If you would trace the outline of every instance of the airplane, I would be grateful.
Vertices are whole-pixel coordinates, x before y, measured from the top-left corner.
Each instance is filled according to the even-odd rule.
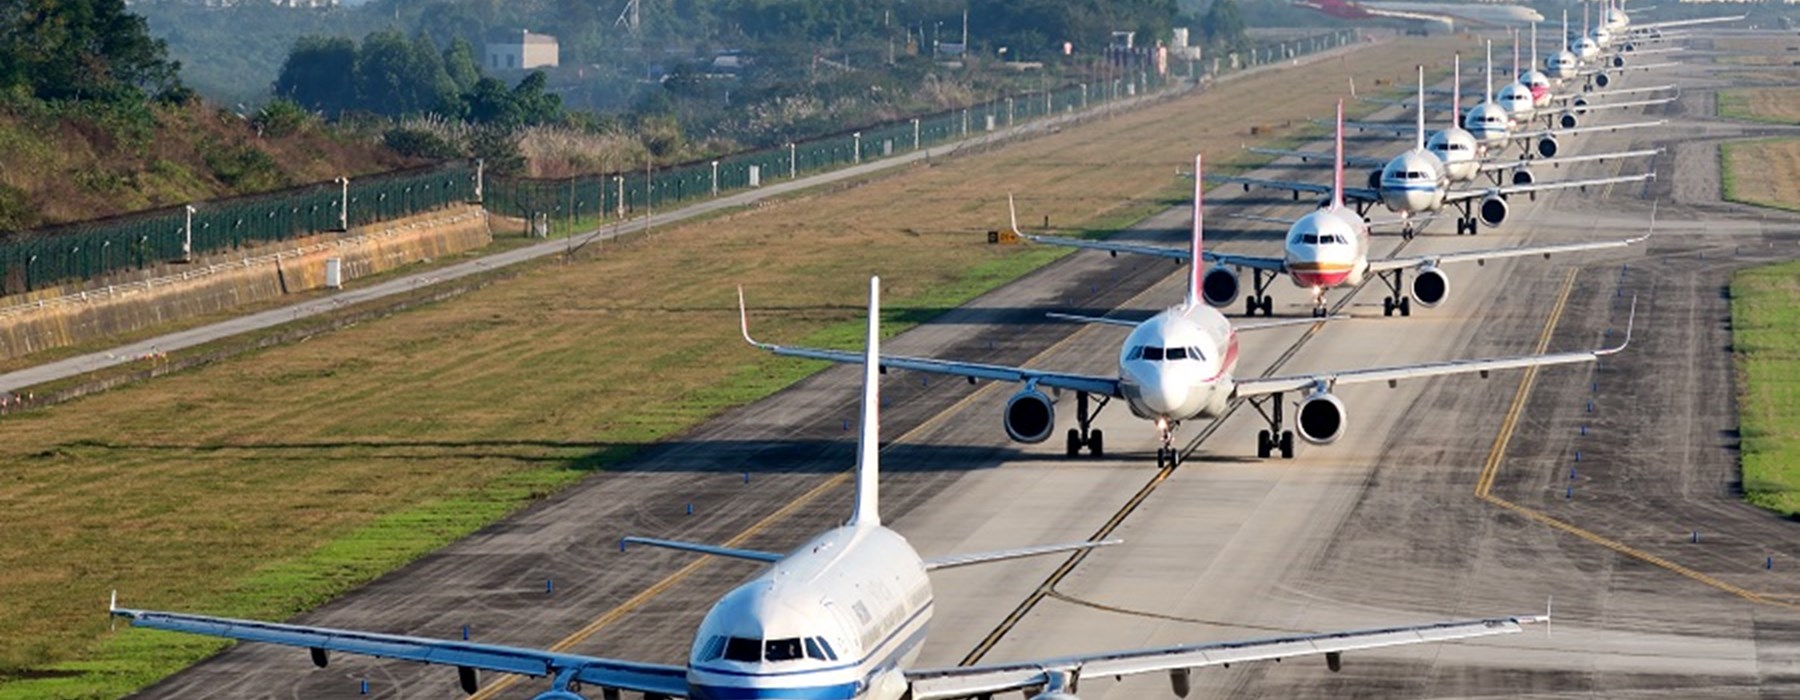
[[[1453,58],[1451,125],[1430,135],[1426,142],[1426,149],[1439,157],[1451,183],[1466,184],[1485,174],[1496,185],[1509,181],[1515,184],[1524,184],[1536,181],[1531,168],[1538,166],[1558,167],[1579,162],[1603,162],[1611,159],[1652,157],[1662,153],[1662,149],[1647,149],[1599,154],[1529,159],[1498,160],[1490,157],[1498,155],[1498,151],[1488,151],[1473,133],[1457,125],[1456,115],[1462,114],[1460,95],[1460,54]],[[1327,152],[1253,147],[1245,150],[1258,154],[1297,158],[1304,163],[1315,161],[1333,163],[1340,155]],[[1387,161],[1375,157],[1342,155],[1345,166],[1381,168]],[[1487,125],[1489,115],[1483,113],[1480,123]]]
[[[1103,435],[1091,426],[1093,418],[1115,399],[1123,399],[1135,417],[1153,422],[1160,438],[1157,466],[1176,466],[1181,456],[1172,446],[1173,431],[1184,420],[1221,418],[1235,401],[1249,400],[1270,426],[1258,435],[1258,456],[1265,459],[1278,450],[1283,458],[1292,458],[1294,431],[1284,430],[1284,396],[1291,391],[1304,394],[1295,416],[1301,439],[1316,445],[1328,445],[1342,436],[1347,425],[1345,405],[1331,393],[1336,386],[1468,373],[1487,374],[1493,370],[1587,362],[1621,350],[1624,345],[1599,350],[1368,368],[1259,378],[1235,378],[1239,332],[1318,322],[1318,318],[1235,325],[1205,300],[1206,271],[1202,261],[1228,259],[1203,252],[1201,158],[1195,157],[1194,205],[1185,300],[1140,323],[1111,318],[1058,315],[1058,319],[1130,328],[1118,354],[1117,373],[1110,377],[930,358],[883,355],[881,366],[964,377],[972,383],[984,379],[1022,384],[1023,388],[1006,402],[1001,425],[1013,441],[1032,445],[1048,440],[1055,428],[1054,400],[1044,390],[1075,392],[1078,427],[1067,431],[1066,453],[1073,458],[1084,446],[1094,457],[1104,454]],[[852,364],[866,361],[862,355],[847,351],[778,345],[753,339],[740,297],[741,326],[745,342],[776,355]],[[1309,213],[1321,233],[1337,235],[1354,230],[1341,208]],[[1456,254],[1436,254],[1418,256],[1420,275]]]
[[[1327,316],[1326,290],[1361,285],[1370,274],[1380,277],[1392,292],[1383,302],[1384,316],[1410,316],[1412,298],[1428,309],[1444,302],[1450,291],[1449,277],[1439,267],[1448,263],[1471,262],[1484,265],[1487,260],[1626,247],[1647,240],[1647,235],[1629,239],[1591,243],[1516,247],[1462,252],[1431,257],[1370,258],[1370,226],[1343,203],[1343,172],[1348,160],[1343,151],[1343,103],[1338,103],[1332,195],[1327,205],[1290,222],[1281,257],[1207,253],[1204,260],[1214,265],[1204,274],[1201,284],[1202,299],[1218,309],[1233,304],[1240,292],[1239,276],[1233,269],[1252,271],[1254,292],[1246,299],[1246,316],[1272,316],[1272,301],[1265,291],[1275,277],[1286,275],[1296,286],[1310,290],[1315,318]],[[1012,219],[1014,236],[1043,244],[1146,255],[1182,261],[1191,259],[1185,249],[1024,234],[1018,230],[1016,212]],[[1412,296],[1406,295],[1405,274],[1413,272]]]
[[[739,699],[947,700],[1021,691],[1036,700],[1073,700],[1080,679],[1155,673],[1170,675],[1174,692],[1185,696],[1193,669],[1323,654],[1331,671],[1340,670],[1344,652],[1517,633],[1527,625],[1550,623],[1549,614],[1472,619],[1343,632],[1299,633],[1241,642],[1201,643],[962,667],[914,668],[935,609],[931,571],[1119,544],[1117,540],[1091,541],[978,554],[923,558],[902,535],[884,525],[879,514],[879,279],[872,277],[854,502],[849,519],[785,554],[647,538],[628,538],[623,542],[759,562],[768,567],[718,599],[695,632],[688,661],[683,665],[655,664],[518,647],[122,608],[113,594],[108,613],[134,626],[306,648],[317,666],[326,667],[333,652],[355,654],[456,667],[461,689],[474,694],[482,671],[551,678],[549,687],[534,700],[582,700],[585,688],[598,689],[600,698],[617,699],[622,692],[643,693],[646,698]]]
[[[1629,42],[1662,35],[1663,30],[1716,23],[1739,21],[1745,19],[1747,15],[1726,16],[1645,23],[1634,23],[1624,10],[1624,0],[1619,0],[1615,8],[1613,0],[1607,0],[1606,6],[1601,15],[1601,25],[1609,30],[1611,36],[1625,39]],[[1626,51],[1632,50],[1632,44],[1626,43]]]
[[[1439,23],[1453,28],[1458,21],[1479,24],[1503,24],[1528,22],[1543,17],[1535,10],[1525,6],[1493,3],[1395,2],[1389,1],[1315,0],[1292,0],[1294,6],[1313,10],[1342,19],[1399,19]]]
[[[1418,83],[1421,100],[1416,114],[1414,147],[1390,159],[1380,171],[1371,173],[1367,188],[1345,188],[1343,196],[1354,203],[1360,215],[1376,203],[1381,203],[1404,219],[1402,234],[1410,238],[1414,233],[1410,220],[1418,215],[1437,212],[1448,206],[1460,208],[1462,212],[1457,221],[1457,234],[1475,234],[1478,222],[1495,228],[1505,221],[1509,212],[1508,197],[1518,194],[1534,195],[1544,191],[1645,181],[1655,178],[1653,173],[1565,181],[1512,183],[1467,189],[1452,189],[1441,159],[1425,147],[1423,73],[1421,65],[1418,69]],[[1297,197],[1301,192],[1330,195],[1333,187],[1314,183],[1231,176],[1214,176],[1211,181],[1242,185],[1246,191],[1255,186],[1290,191]]]
[[[1521,71],[1518,42],[1514,42],[1513,73],[1516,79],[1503,87],[1497,95],[1489,87],[1488,102],[1494,106],[1481,108],[1481,116],[1469,118],[1471,131],[1479,129],[1493,138],[1502,138],[1491,133],[1503,117],[1511,128],[1519,128],[1541,116],[1546,128],[1573,129],[1580,125],[1580,118],[1592,111],[1651,106],[1674,102],[1678,96],[1629,101],[1594,102],[1598,98],[1667,91],[1680,92],[1674,84],[1601,91],[1594,90],[1595,84],[1602,88],[1610,84],[1603,71],[1575,67],[1571,75],[1599,81],[1586,84],[1580,93],[1558,95],[1553,92],[1555,85],[1549,76],[1533,67],[1537,62],[1535,23],[1531,28],[1532,38],[1529,66]],[[1461,114],[1456,105],[1433,103],[1429,108],[1435,110],[1448,109],[1454,114]],[[1632,66],[1631,70],[1648,70],[1677,65],[1671,63]],[[1488,80],[1492,80],[1490,43]],[[1371,99],[1376,103],[1399,104],[1405,103]]]

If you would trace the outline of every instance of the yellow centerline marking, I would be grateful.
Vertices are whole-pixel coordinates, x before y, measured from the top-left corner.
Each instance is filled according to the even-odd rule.
[[[1711,587],[1733,594],[1755,603],[1791,609],[1800,609],[1800,604],[1776,599],[1793,596],[1764,594],[1738,586],[1564,521],[1542,512],[1493,495],[1491,490],[1512,435],[1535,383],[1537,367],[1526,368],[1517,392],[1474,489],[1475,497],[1551,528],[1562,531],[1621,554],[1664,569]],[[1546,351],[1553,332],[1566,308],[1579,268],[1573,268],[1568,273],[1556,303],[1543,328],[1535,352],[1541,354]]]
[[[584,641],[641,607],[705,567],[714,558],[701,556],[625,601],[601,614],[578,630],[547,648],[554,652],[563,652]],[[723,544],[727,548],[739,547],[748,540],[834,488],[843,484],[852,476],[852,470],[847,469],[834,475],[776,511],[753,524]],[[998,382],[990,382],[888,443],[883,452],[937,426],[975,401],[991,392]],[[490,700],[500,692],[519,682],[523,676],[508,674],[470,696],[470,700]],[[1059,350],[1091,330],[1093,325],[1079,329],[1027,359],[1020,367],[1035,362]],[[1157,284],[1153,284],[1120,306],[1132,304],[1155,289]]]

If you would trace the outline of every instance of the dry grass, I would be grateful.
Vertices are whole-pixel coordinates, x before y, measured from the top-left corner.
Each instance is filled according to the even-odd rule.
[[[1800,62],[1800,38],[1792,35],[1755,35],[1714,38],[1713,43],[1715,50],[1737,54],[1718,58],[1719,62],[1755,66],[1791,66]]]
[[[756,321],[771,339],[853,340],[866,274],[883,274],[894,314],[960,302],[1057,255],[1043,249],[992,248],[976,233],[1004,221],[1004,193],[1019,192],[1021,211],[1066,226],[1122,223],[1162,207],[1194,150],[1235,155],[1250,126],[1325,116],[1353,70],[1362,82],[1407,77],[1423,46],[1447,63],[1450,44],[1440,40],[1368,48],[1345,59],[1226,83],[1201,94],[980,155],[932,164],[834,193],[799,197],[725,218],[656,232],[647,240],[605,245],[592,260],[537,266],[519,277],[447,302],[205,368],[5,420],[0,453],[0,631],[0,667],[21,676],[63,672],[68,678],[0,681],[0,697],[116,696],[216,649],[210,641],[105,634],[99,611],[106,588],[123,588],[134,605],[278,618],[309,607],[618,459],[638,445],[664,438],[723,410],[778,389],[812,368],[764,357],[737,342],[732,284],[744,283],[760,307],[785,309]]]
[[[1768,123],[1800,125],[1800,87],[1758,87],[1723,90],[1717,92],[1718,116]]]
[[[1766,139],[1761,140],[1726,143],[1721,146],[1724,196],[1727,200],[1800,212],[1800,139]]]

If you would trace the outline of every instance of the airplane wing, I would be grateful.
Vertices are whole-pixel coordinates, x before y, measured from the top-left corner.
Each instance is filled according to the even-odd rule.
[[[1483,359],[1447,361],[1288,376],[1238,380],[1233,397],[1241,399],[1284,392],[1334,388],[1339,385],[1384,382],[1392,386],[1401,380],[1461,374],[1479,373],[1484,377],[1491,371],[1591,362],[1624,350],[1630,342],[1636,302],[1634,298],[1624,338],[1617,346],[1593,350]]]
[[[1335,154],[1330,152],[1293,150],[1253,147],[1245,150],[1258,154],[1297,158],[1304,162],[1320,161],[1329,166],[1334,160]],[[1383,167],[1387,162],[1381,158],[1345,154],[1344,159],[1346,166],[1374,167]]]
[[[1575,112],[1583,114],[1590,111],[1613,109],[1620,109],[1668,104],[1679,99],[1679,90],[1675,96],[1640,100],[1613,102],[1577,102],[1569,104],[1566,108]]]
[[[1675,20],[1642,24],[1634,22],[1626,28],[1628,33],[1634,33],[1642,31],[1652,31],[1671,28],[1691,26],[1705,24],[1737,21],[1745,19],[1748,15],[1738,15],[1736,16]]]
[[[1247,641],[1182,645],[990,665],[906,671],[913,700],[942,700],[971,697],[992,697],[1004,692],[1031,690],[1071,692],[1081,677],[1117,677],[1150,673],[1169,673],[1178,695],[1184,695],[1190,670],[1236,663],[1276,660],[1323,654],[1330,668],[1340,667],[1343,652],[1426,643],[1434,643],[1521,632],[1524,625],[1550,622],[1548,615],[1505,617],[1434,623],[1380,629],[1295,635]]]
[[[1554,95],[1550,99],[1554,103],[1583,102],[1597,98],[1608,98],[1626,95],[1665,91],[1678,91],[1678,86],[1671,84],[1652,86],[1609,90],[1580,93],[1582,92]]]
[[[1345,128],[1360,131],[1374,131],[1380,133],[1384,133],[1400,135],[1411,135],[1416,129],[1416,124],[1412,122],[1401,123],[1394,122],[1345,121]],[[1316,122],[1328,125],[1333,125],[1323,120],[1315,120]]]
[[[1613,73],[1656,70],[1679,66],[1678,62],[1663,62],[1659,63],[1629,64],[1622,66],[1609,66],[1597,68],[1589,68],[1578,71],[1578,75],[1590,75],[1602,73]]]
[[[1114,254],[1123,253],[1156,257],[1186,262],[1192,256],[1188,249],[1128,243],[1021,234],[1026,239],[1037,243],[1102,251]],[[1206,262],[1282,273],[1286,272],[1285,261],[1281,258],[1203,252]]]
[[[1628,247],[1648,240],[1653,233],[1648,232],[1641,236],[1631,238],[1597,242],[1489,249],[1430,255],[1409,256],[1369,260],[1370,272],[1417,268],[1432,265],[1465,262],[1484,263],[1491,260],[1542,255],[1546,259],[1555,254]]]
[[[688,695],[685,667],[615,660],[525,648],[215,617],[117,608],[115,600],[109,611],[112,616],[128,620],[132,626],[310,649],[314,663],[323,667],[332,651],[468,669],[464,689],[473,693],[474,671],[488,671],[540,677],[570,674],[570,679],[596,687],[684,698]]]
[[[1106,396],[1123,396],[1118,378],[1040,370],[1009,366],[882,354],[880,360],[883,369],[894,368],[979,379],[1032,384],[1041,387],[1064,389]],[[743,337],[748,344],[780,356],[795,357],[847,364],[861,364],[865,361],[863,353],[856,351],[786,346],[756,341],[749,333],[746,308],[740,288],[740,321]]]
[[[1461,202],[1465,200],[1484,198],[1491,195],[1499,195],[1530,194],[1561,189],[1581,188],[1648,181],[1655,179],[1655,172],[1647,172],[1642,174],[1562,181],[1504,185],[1477,189],[1455,190],[1446,194],[1445,204]]]
[[[1654,157],[1665,152],[1660,148],[1597,154],[1575,156],[1563,156],[1548,158],[1522,159],[1502,162],[1489,162],[1480,164],[1480,172],[1501,172],[1547,165],[1554,167],[1571,164],[1589,162],[1602,162],[1617,159]]]
[[[1604,132],[1609,133],[1621,130],[1662,126],[1666,124],[1668,120],[1656,120],[1619,124],[1596,125],[1561,129],[1547,129],[1509,133],[1508,139],[1534,139],[1590,133]]]
[[[925,569],[929,571],[1024,558],[1109,546],[1120,544],[1124,540],[1112,539],[1110,540],[1090,541],[1029,547],[980,553],[960,554],[929,558],[924,561]]]
[[[1330,196],[1332,187],[1328,184],[1322,184],[1294,181],[1275,180],[1234,176],[1221,176],[1207,175],[1206,180],[1214,183],[1243,185],[1246,191],[1253,186],[1262,187],[1299,193],[1309,193]],[[1346,186],[1343,191],[1345,201],[1370,202],[1380,202],[1380,194],[1372,188]]]

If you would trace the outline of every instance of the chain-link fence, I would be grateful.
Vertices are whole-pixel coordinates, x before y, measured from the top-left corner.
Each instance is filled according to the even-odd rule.
[[[205,202],[27,232],[0,234],[0,294],[20,293],[59,283],[201,257],[250,245],[278,241],[408,216],[476,199],[475,169],[467,163],[456,163],[333,182],[318,183],[282,191]]]

